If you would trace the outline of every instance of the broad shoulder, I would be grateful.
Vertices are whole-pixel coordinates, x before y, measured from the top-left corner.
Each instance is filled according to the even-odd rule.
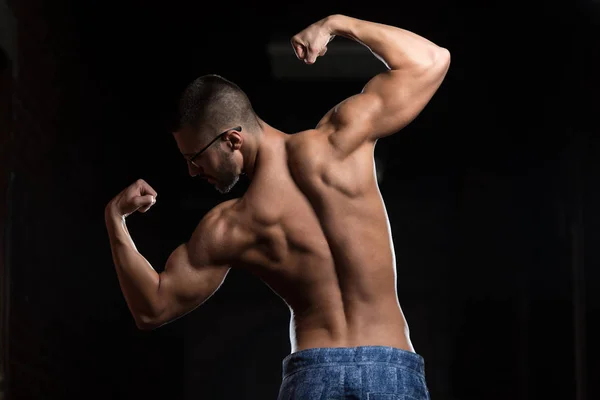
[[[290,170],[293,172],[301,172],[304,174],[312,172],[317,172],[327,161],[331,160],[331,147],[329,141],[330,132],[325,128],[308,130],[296,133],[291,136],[286,144],[286,148]]]
[[[336,131],[328,123],[313,130],[302,132],[291,145],[288,157],[290,170],[298,186],[306,193],[321,197],[326,194],[319,189],[331,187],[353,198],[363,195],[373,188],[374,179],[373,160],[375,142],[364,142],[351,151],[347,151],[347,147],[339,143],[339,137],[335,136]]]
[[[287,145],[288,157],[290,169],[296,178],[300,175],[304,176],[317,175],[321,175],[332,169],[344,166],[348,167],[348,163],[363,165],[372,163],[373,151],[375,146],[375,142],[366,142],[355,148],[350,152],[347,151],[347,146],[340,142],[339,132],[333,125],[326,123],[321,123],[316,128],[294,134]]]
[[[331,127],[327,125],[319,126],[313,129],[306,130],[289,135],[288,139],[286,142],[286,148],[288,152],[295,152],[299,150],[305,150],[308,146],[323,145],[328,141],[328,137],[335,131]]]

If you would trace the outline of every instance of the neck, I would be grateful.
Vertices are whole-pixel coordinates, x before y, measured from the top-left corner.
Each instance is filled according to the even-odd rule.
[[[250,146],[246,146],[246,151],[243,155],[244,163],[243,168],[243,172],[252,180],[256,172],[257,165],[259,164],[261,153],[264,153],[271,144],[274,137],[283,134],[283,133],[270,126],[260,119],[261,130],[254,135],[252,135],[252,140]]]

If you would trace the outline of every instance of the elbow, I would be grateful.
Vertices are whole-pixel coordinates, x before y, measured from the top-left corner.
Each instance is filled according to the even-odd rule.
[[[160,301],[154,301],[152,304],[142,310],[137,308],[135,312],[132,312],[137,328],[144,331],[148,331],[153,330],[163,325],[169,318],[166,305]]]
[[[444,70],[447,70],[450,64],[451,58],[451,57],[450,53],[448,49],[442,47],[438,47],[435,53],[434,58],[434,65],[441,65]]]
[[[428,76],[436,80],[443,80],[449,68],[450,62],[450,52],[445,48],[437,46],[432,47],[426,62],[421,62],[419,69],[424,76]]]
[[[445,75],[445,74],[449,67],[450,61],[450,52],[445,48],[434,45],[430,45],[417,59],[416,57],[412,59],[412,68],[422,74],[432,74],[430,73]]]
[[[421,62],[421,68],[424,70],[447,70],[450,62],[450,52],[445,48],[433,45],[430,49],[427,58]]]
[[[157,328],[158,326],[154,324],[140,323],[136,322],[136,324],[137,328],[141,331],[151,331]]]
[[[445,48],[441,47],[437,47],[433,55],[432,69],[438,72],[443,78],[446,74],[449,68],[451,58],[449,50]]]
[[[150,331],[155,329],[162,325],[158,320],[159,319],[151,317],[144,315],[139,315],[134,317],[135,322],[136,326],[139,330],[146,331]]]

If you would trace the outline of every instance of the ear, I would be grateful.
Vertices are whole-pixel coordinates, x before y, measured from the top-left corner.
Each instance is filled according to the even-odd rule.
[[[233,130],[229,130],[224,136],[224,138],[228,143],[229,147],[233,150],[239,150],[244,140],[240,132],[237,131],[232,129]]]

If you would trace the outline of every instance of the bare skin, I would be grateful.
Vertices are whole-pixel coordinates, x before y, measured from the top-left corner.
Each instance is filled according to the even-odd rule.
[[[246,173],[252,181],[244,197],[219,204],[204,217],[188,241],[173,252],[163,272],[157,273],[137,250],[127,230],[125,217],[136,211],[145,212],[156,202],[156,192],[145,182],[140,180],[124,190],[107,205],[105,215],[113,256],[122,290],[139,329],[152,329],[179,318],[205,302],[222,284],[230,268],[246,269],[261,278],[287,303],[291,311],[290,335],[292,351],[318,347],[388,346],[414,351],[396,291],[396,265],[391,231],[384,204],[377,185],[373,155],[377,140],[401,130],[419,114],[437,90],[447,71],[450,60],[448,51],[413,33],[397,28],[334,14],[313,24],[292,38],[292,46],[298,58],[310,65],[325,53],[327,44],[336,35],[356,40],[365,45],[388,66],[389,70],[372,78],[362,92],[344,101],[328,112],[314,129],[288,135],[261,121],[261,129],[255,132],[229,130],[192,164],[188,163],[190,175],[203,177],[225,192],[240,174]],[[183,126],[174,136],[181,153],[187,158],[207,144],[198,140],[198,132]]]

